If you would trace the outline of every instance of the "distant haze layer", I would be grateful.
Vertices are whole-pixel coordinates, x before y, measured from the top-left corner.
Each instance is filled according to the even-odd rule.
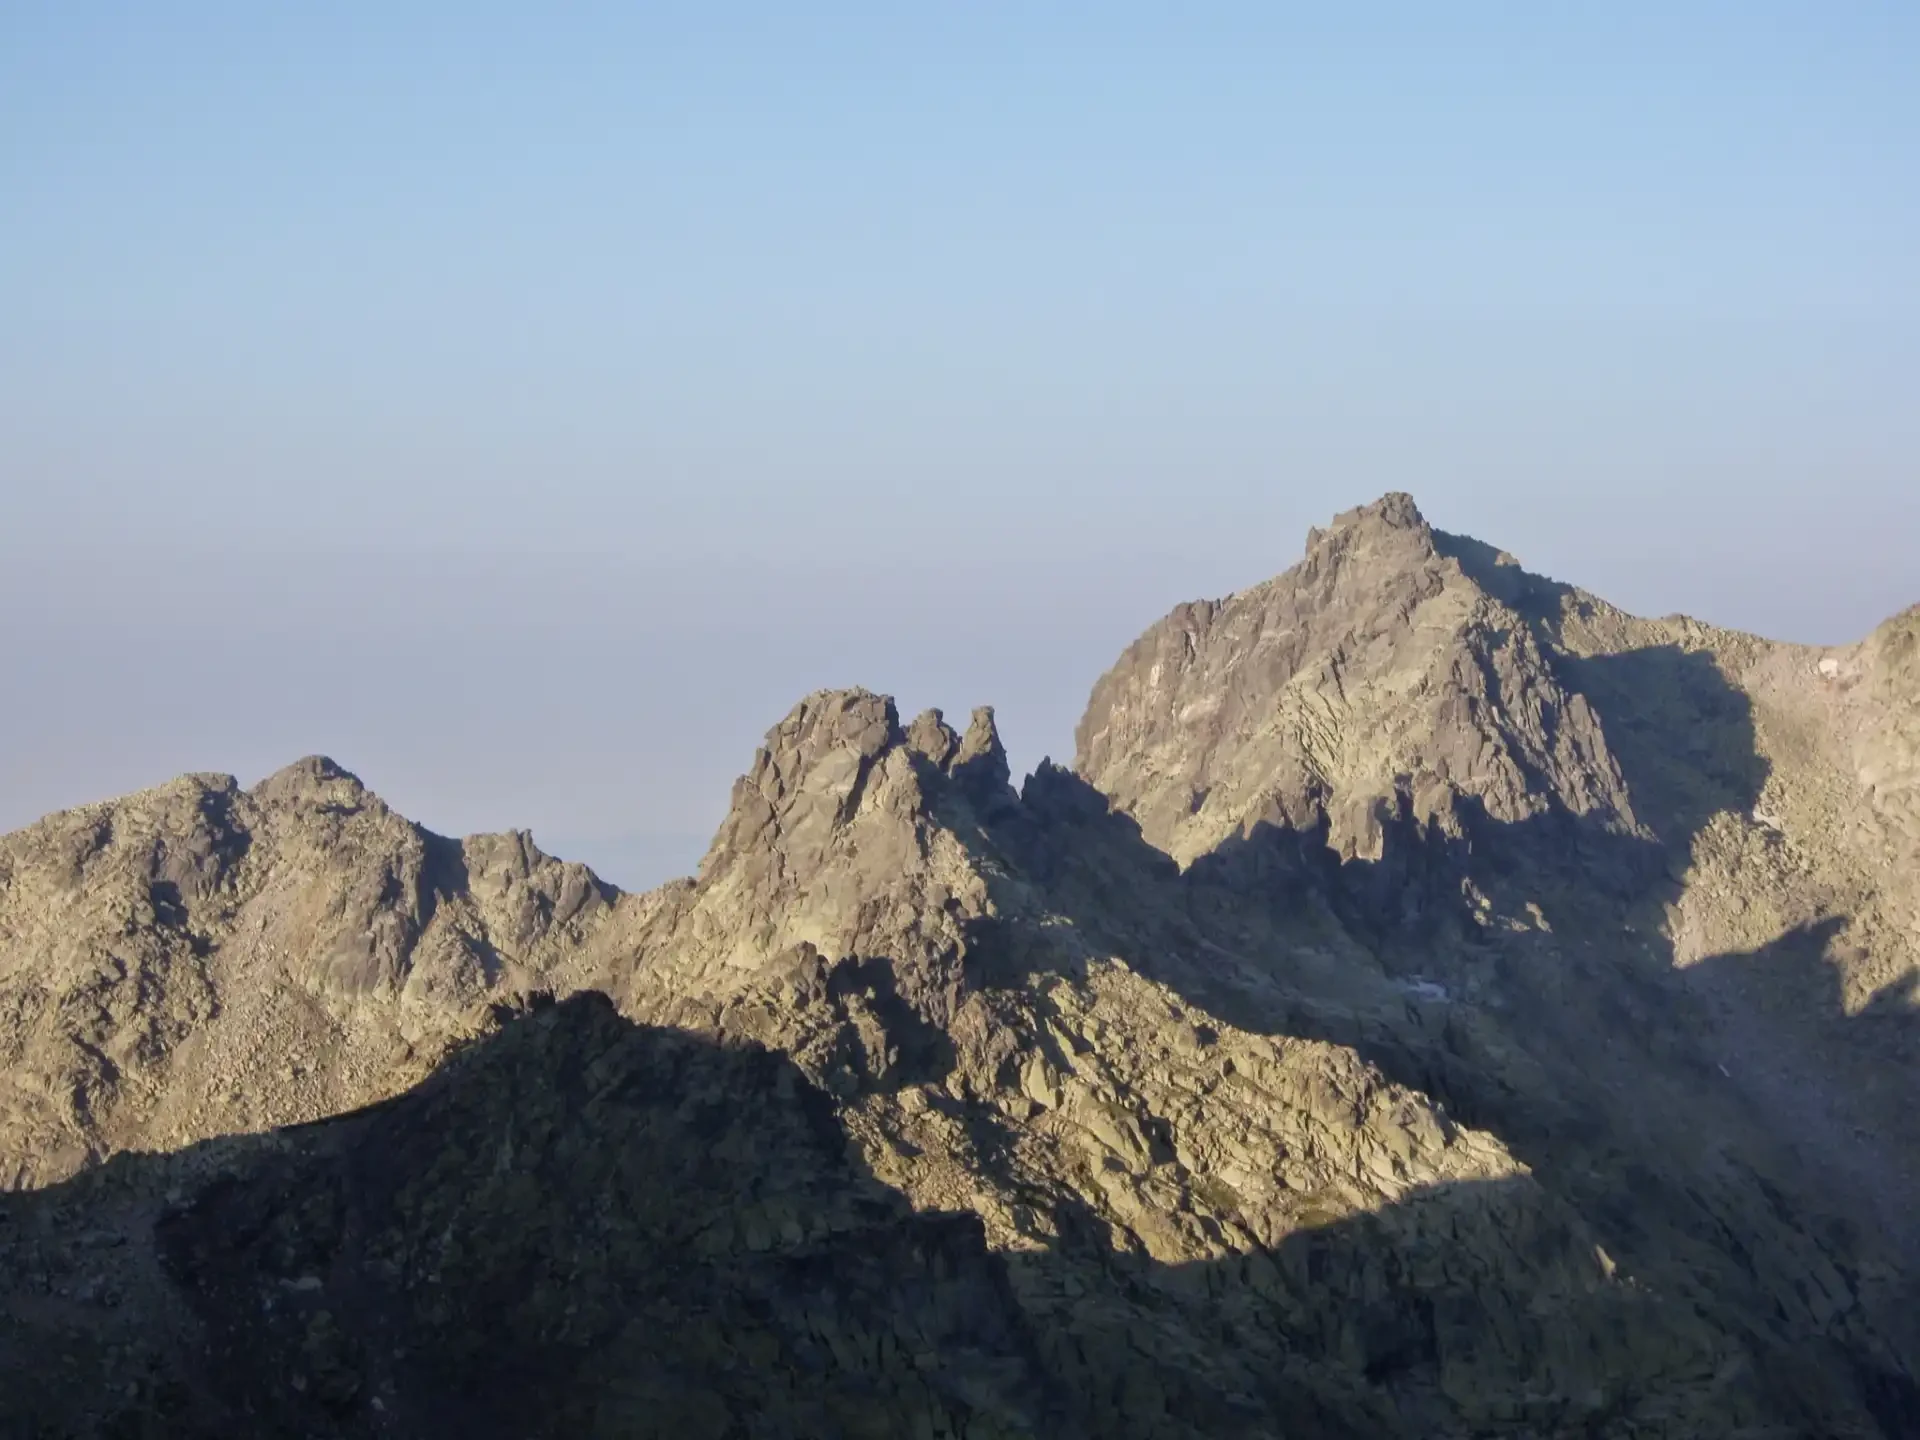
[[[912,10],[644,6],[557,18],[449,5],[256,11],[193,1],[154,11],[49,6],[0,21],[0,827],[197,768],[257,777],[307,751],[332,754],[413,817],[450,832],[530,824],[540,842],[634,886],[692,866],[758,736],[806,690],[859,683],[956,714],[994,703],[1017,768],[1066,754],[1088,689],[1124,643],[1175,602],[1249,585],[1294,563],[1308,526],[1393,488],[1414,491],[1429,517],[1644,613],[1681,612],[1791,640],[1845,642],[1920,596],[1920,191],[1919,11],[1910,6],[1618,5],[1590,15],[1475,4],[1314,14],[1301,7]]]

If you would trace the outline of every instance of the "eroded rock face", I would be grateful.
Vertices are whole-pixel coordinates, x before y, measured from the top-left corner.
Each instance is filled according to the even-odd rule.
[[[1815,673],[1831,686],[1860,689],[1851,737],[1856,774],[1897,862],[1910,867],[1920,854],[1920,706],[1914,699],[1920,695],[1920,605],[1888,621],[1845,658],[1831,657],[1815,663]]]
[[[893,983],[915,1009],[935,1024],[944,1024],[961,998],[960,958],[966,926],[986,912],[986,884],[960,841],[931,814],[932,790],[989,788],[996,759],[999,788],[1006,790],[1006,763],[988,711],[981,711],[964,739],[954,735],[937,711],[921,716],[904,732],[890,699],[859,690],[811,695],[771,732],[748,774],[736,782],[730,809],[694,883],[676,888],[636,941],[635,994],[675,1001],[723,998],[757,981],[778,958],[802,953],[882,957],[892,962]]]
[[[428,1072],[452,1041],[471,1033],[490,993],[526,986],[560,955],[577,953],[609,915],[613,893],[584,868],[544,857],[524,834],[447,840],[405,821],[333,762],[313,757],[244,790],[229,776],[189,776],[152,791],[58,815],[0,840],[0,1070],[11,1082],[0,1094],[0,1174],[12,1185],[48,1183],[117,1148],[166,1148],[232,1130],[317,1118],[390,1094]]]
[[[610,1435],[1053,1434],[1062,1401],[1033,1360],[1024,1318],[973,1217],[917,1214],[850,1160],[827,1099],[766,1050],[719,1049],[679,1033],[632,1026],[602,996],[585,994],[514,1021],[390,1106],[271,1137],[247,1137],[165,1157],[123,1156],[66,1187],[95,1217],[139,1232],[138,1249],[109,1232],[122,1263],[111,1273],[119,1304],[199,1331],[208,1371],[180,1367],[150,1323],[107,1327],[78,1349],[70,1372],[30,1375],[8,1400],[46,1435],[77,1409],[103,1424],[182,1435]],[[68,1247],[31,1204],[18,1207],[32,1261],[61,1290],[87,1269],[87,1247]],[[130,1203],[169,1185],[155,1214],[129,1215]],[[34,1316],[24,1337],[41,1338],[58,1327]]]
[[[205,777],[47,821],[0,844],[0,1040],[14,1081],[0,1158],[32,1192],[0,1199],[2,1369],[71,1354],[87,1382],[22,1389],[13,1409],[45,1433],[429,1434],[449,1414],[471,1434],[1906,1435],[1920,1428],[1910,1242],[1915,1156],[1910,886],[1899,880],[1915,683],[1904,617],[1859,646],[1823,653],[1621,612],[1426,522],[1396,495],[1316,532],[1295,571],[1229,600],[1181,607],[1133,646],[1093,695],[1075,772],[1045,765],[1015,792],[990,709],[960,729],[862,690],[813,694],[767,735],[696,878],[625,897],[513,835],[450,842],[404,822],[335,766],[307,761],[251,789]],[[366,1112],[264,1137],[232,1134],[378,1102]]]
[[[1139,822],[1148,841],[1185,863],[1261,822],[1298,831],[1329,823],[1331,846],[1345,858],[1379,859],[1383,848],[1381,805],[1401,805],[1418,821],[1457,831],[1464,800],[1499,824],[1514,825],[1561,809],[1623,834],[1637,830],[1630,795],[1585,697],[1559,683],[1524,618],[1467,576],[1405,495],[1392,495],[1310,534],[1306,560],[1283,576],[1223,601],[1183,605],[1141,637],[1099,682],[1079,729],[1077,769]]]
[[[0,1203],[9,1272],[45,1303],[19,1306],[0,1361],[61,1353],[59,1370],[23,1365],[7,1402],[33,1433],[148,1426],[170,1434],[714,1435],[755,1434],[1264,1435],[1284,1419],[1325,1435],[1444,1434],[1465,1414],[1477,1425],[1552,1420],[1568,1402],[1528,1392],[1541,1373],[1641,1376],[1738,1364],[1738,1348],[1674,1319],[1614,1277],[1588,1232],[1499,1154],[1336,1050],[1181,1030],[1160,1050],[1147,1023],[1133,1034],[1173,1103],[1165,1120],[1203,1150],[1175,1160],[1153,1118],[1091,1057],[1037,1047],[1019,1083],[1059,1117],[1009,1141],[1025,1154],[982,1145],[997,1118],[937,1094],[852,1116],[774,1053],[633,1026],[586,994],[516,1021],[389,1106],[268,1137],[238,1137],[167,1156],[122,1156],[62,1186]],[[930,1208],[926,1173],[900,1173],[910,1140],[935,1144],[962,1197],[1026,1210],[1027,1242],[998,1246],[974,1207]],[[1101,1025],[1099,988],[1051,995],[1051,1032],[1069,1045]],[[1202,1107],[1219,1113],[1211,1142],[1177,1128]],[[1106,1228],[1124,1215],[1149,1251],[1135,1255]],[[896,1137],[877,1152],[862,1124],[878,1122]],[[1735,1418],[1754,1413],[1738,1391],[1718,1401]],[[1410,1185],[1422,1173],[1463,1178],[1454,1187]],[[875,1182],[861,1149],[895,1161]],[[1182,1197],[1182,1163],[1206,1172]],[[1082,1174],[1083,1199],[1050,1177]],[[1401,1204],[1373,1213],[1384,1185]]]
[[[1871,1228],[1892,1227],[1916,1248],[1916,1049],[1900,1021],[1920,986],[1920,885],[1913,880],[1914,729],[1920,709],[1912,611],[1858,645],[1827,651],[1770,642],[1681,619],[1641,620],[1577,589],[1532,575],[1493,547],[1433,530],[1405,495],[1341,515],[1287,574],[1224,601],[1182,605],[1144,634],[1098,684],[1079,733],[1078,772],[1180,864],[1268,889],[1309,883],[1390,966],[1505,1008],[1517,1047],[1570,1070],[1559,1089],[1578,1090],[1580,1073],[1609,1067],[1627,1033],[1656,1082],[1684,1057],[1790,1133],[1827,1190]],[[1304,863],[1275,872],[1282,852]]]

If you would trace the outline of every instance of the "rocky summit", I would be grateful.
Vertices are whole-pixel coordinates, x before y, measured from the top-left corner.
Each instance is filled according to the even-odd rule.
[[[1397,494],[1314,531],[1293,570],[1227,599],[1183,604],[1138,639],[1094,688],[1071,769],[1045,763],[1016,790],[990,708],[959,727],[860,690],[811,694],[766,736],[696,876],[632,896],[510,834],[449,840],[412,825],[331,761],[306,759],[251,787],[205,775],[44,819],[0,844],[0,1436],[1345,1437],[1912,1437],[1920,1427],[1920,608],[1839,649],[1783,645],[1677,618],[1642,620],[1429,523]]]

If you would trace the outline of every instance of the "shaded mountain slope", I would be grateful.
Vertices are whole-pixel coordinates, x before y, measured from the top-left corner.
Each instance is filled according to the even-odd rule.
[[[1866,1433],[1855,1387],[1832,1381],[1826,1356],[1788,1357],[1789,1375],[1746,1373],[1725,1345],[1675,1329],[1653,1299],[1613,1279],[1587,1236],[1523,1177],[1416,1190],[1383,1210],[1302,1228],[1239,1256],[1180,1264],[1115,1253],[1094,1228],[1038,1250],[994,1251],[975,1215],[916,1211],[853,1159],[830,1098],[775,1054],[632,1025],[586,994],[509,1021],[414,1091],[370,1110],[268,1136],[234,1137],[164,1156],[123,1155],[55,1188],[0,1198],[0,1242],[7,1263],[6,1418],[18,1434],[684,1436],[1207,1434],[1345,1437],[1452,1433],[1456,1390],[1486,1394],[1476,1433],[1702,1433],[1698,1390],[1726,1433]],[[1591,1375],[1597,1364],[1659,1380],[1660,1396],[1578,1396],[1538,1385]]]
[[[1854,1022],[1909,1010],[1920,975],[1920,872],[1914,868],[1915,726],[1920,724],[1916,611],[1896,618],[1863,643],[1830,651],[1778,644],[1684,620],[1642,621],[1574,588],[1532,576],[1491,546],[1431,530],[1407,496],[1390,496],[1310,536],[1307,560],[1284,576],[1215,604],[1184,606],[1150,629],[1099,683],[1079,733],[1079,772],[1139,824],[1146,840],[1186,863],[1276,841],[1344,874],[1332,891],[1349,923],[1388,960],[1463,995],[1527,1013],[1517,1038],[1572,1071],[1606,1073],[1605,1054],[1655,1045],[1686,1074],[1743,1092],[1761,1125],[1809,1152],[1807,1163],[1868,1227],[1894,1227],[1911,1254],[1920,1182],[1920,1056],[1901,1026]],[[1785,981],[1774,966],[1700,962],[1811,944],[1812,970],[1830,966],[1833,980]]]
[[[1049,1397],[1005,1279],[968,1217],[918,1216],[850,1164],[829,1102],[768,1051],[724,1050],[620,1020],[603,997],[584,995],[515,1022],[461,1054],[417,1090],[371,1110],[270,1136],[217,1141],[169,1156],[122,1156],[62,1187],[5,1201],[7,1257],[24,1277],[0,1358],[41,1345],[61,1362],[13,1369],[12,1420],[37,1437],[112,1425],[121,1433],[183,1435],[781,1435],[949,1433],[959,1415],[974,1434],[1048,1433]],[[75,1241],[58,1216],[77,1207],[99,1228]]]

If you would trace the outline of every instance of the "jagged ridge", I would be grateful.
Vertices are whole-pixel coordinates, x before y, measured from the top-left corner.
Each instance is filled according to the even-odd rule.
[[[888,700],[859,690],[812,695],[769,734],[696,878],[626,897],[510,838],[452,843],[415,831],[330,767],[310,765],[252,790],[194,781],[238,822],[136,796],[108,817],[80,811],[9,839],[0,917],[17,939],[0,984],[33,1035],[61,1034],[90,981],[51,1001],[36,946],[113,948],[129,914],[144,950],[136,984],[206,997],[131,1044],[145,1001],[95,1023],[159,1105],[95,1099],[65,1121],[93,1147],[232,1129],[231,1117],[172,1108],[249,994],[297,996],[308,1034],[410,1036],[381,1069],[340,1069],[350,1043],[322,1055],[330,1105],[399,1090],[456,1041],[496,1025],[481,1002],[538,988],[604,990],[630,1019],[704,1037],[722,1055],[773,1049],[878,1179],[918,1207],[974,1216],[1011,1296],[996,1354],[1014,1388],[941,1398],[943,1423],[1112,1434],[1267,1433],[1281,1414],[1329,1433],[1900,1433],[1920,1415],[1899,1220],[1916,1150],[1900,1100],[1912,1075],[1901,892],[1876,878],[1907,814],[1912,647],[1905,621],[1831,655],[1623,613],[1425,522],[1401,495],[1339,518],[1292,573],[1223,602],[1183,607],[1142,637],[1094,692],[1075,773],[1045,766],[1015,794],[989,710],[959,736],[933,711],[903,727]],[[621,1350],[598,1341],[568,1362],[589,1395],[616,1395]],[[54,1095],[81,1048],[22,1052],[14,1068]],[[366,1370],[321,1424],[352,1434],[380,1391]],[[719,1379],[717,1390],[793,1425],[800,1401]],[[28,1120],[21,1174],[62,1174]],[[502,1095],[475,1104],[482,1129],[521,1124]],[[86,899],[65,931],[40,913],[68,890]],[[1864,792],[1873,826],[1847,831],[1842,816]],[[243,1155],[207,1163],[255,1185]],[[256,933],[305,937],[271,955]]]

